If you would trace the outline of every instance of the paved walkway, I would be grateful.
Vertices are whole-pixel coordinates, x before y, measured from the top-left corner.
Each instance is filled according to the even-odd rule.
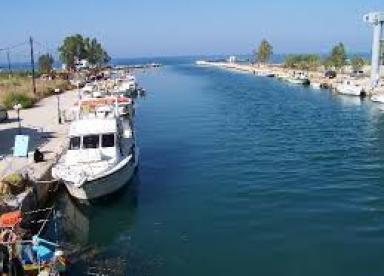
[[[39,178],[46,172],[54,161],[58,154],[60,154],[65,144],[66,136],[68,128],[68,124],[58,124],[57,103],[57,96],[51,96],[40,101],[32,108],[20,111],[21,125],[21,134],[30,136],[29,152],[33,152],[37,148],[44,153],[45,158],[48,161],[36,164],[32,162],[33,156],[28,158],[12,157],[15,134],[16,136],[19,132],[17,117],[17,113],[13,110],[8,112],[9,120],[0,124],[0,178],[14,172],[19,172],[27,170],[32,177]],[[68,110],[77,99],[77,91],[68,91],[60,95],[60,105],[62,110]]]

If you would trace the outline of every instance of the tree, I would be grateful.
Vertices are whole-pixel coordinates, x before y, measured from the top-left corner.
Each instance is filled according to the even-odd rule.
[[[284,62],[284,66],[288,68],[303,70],[316,70],[320,65],[320,58],[318,55],[310,54],[307,54],[303,55],[289,55],[285,57]]]
[[[75,69],[75,64],[77,59],[82,59],[86,58],[86,54],[83,37],[79,34],[69,36],[64,39],[63,44],[59,47],[58,51],[59,51],[60,60],[65,64],[66,64],[67,68],[71,70]]]
[[[333,47],[329,56],[325,59],[324,64],[327,68],[333,67],[336,69],[340,69],[344,66],[346,65],[347,57],[347,56],[344,44],[343,43],[339,43],[339,44]]]
[[[351,63],[352,69],[355,71],[361,71],[366,63],[366,60],[363,58],[358,56],[354,56],[353,58],[352,56]]]
[[[94,38],[90,40],[88,37],[85,43],[85,47],[87,55],[87,59],[91,65],[96,66],[100,66],[110,61],[110,58],[107,52],[103,49],[101,44]]]
[[[67,65],[67,68],[71,70],[75,69],[76,61],[83,59],[87,59],[90,64],[94,66],[100,66],[110,61],[110,58],[107,52],[103,49],[102,45],[98,42],[96,38],[92,38],[84,37],[79,34],[69,36],[64,39],[63,44],[59,48],[60,60]]]
[[[254,53],[254,57],[255,61],[261,63],[265,63],[269,60],[273,53],[273,48],[272,46],[267,40],[263,39],[260,44],[258,49],[256,50],[255,48]]]
[[[39,71],[44,74],[48,74],[52,71],[54,60],[52,56],[48,53],[46,54],[44,54],[39,57],[38,62]]]

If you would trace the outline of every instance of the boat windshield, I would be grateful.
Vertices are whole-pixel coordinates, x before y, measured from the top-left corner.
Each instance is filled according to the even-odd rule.
[[[98,148],[100,143],[99,142],[99,135],[88,135],[83,137],[83,148],[85,149],[89,149]]]
[[[76,150],[80,149],[80,137],[71,137],[70,139],[69,146],[69,150]]]
[[[115,144],[114,139],[115,141],[114,137],[114,134],[103,134],[102,137],[102,147],[114,147],[114,142]]]

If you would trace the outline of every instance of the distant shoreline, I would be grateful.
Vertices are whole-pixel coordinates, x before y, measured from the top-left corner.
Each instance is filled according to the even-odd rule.
[[[164,64],[164,65],[177,63],[177,61],[189,61],[192,63],[199,59],[225,59],[230,55],[219,54],[217,55],[214,54],[210,55],[196,55],[174,56],[143,57],[133,57],[113,58],[110,64],[115,66],[116,65],[129,65],[143,63],[152,63],[152,62]],[[24,62],[19,62],[21,61],[11,63],[11,69],[14,71],[27,71],[31,69],[31,65],[29,60]],[[271,58],[271,63],[283,63],[284,57],[292,53],[283,53],[281,54],[274,54]],[[248,54],[240,54],[236,56],[241,60],[248,60],[248,61],[252,59],[252,55]],[[351,57],[355,55],[361,56],[365,58],[369,58],[371,54],[365,53],[356,52],[347,56]],[[0,70],[4,71],[8,71],[8,65],[5,60],[0,62]],[[62,63],[57,61],[52,66],[57,69],[61,69]],[[318,53],[321,57],[328,55],[325,53]]]

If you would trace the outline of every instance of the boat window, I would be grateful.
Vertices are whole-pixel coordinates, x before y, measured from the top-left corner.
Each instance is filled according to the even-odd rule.
[[[83,137],[83,148],[88,149],[94,148],[98,148],[99,146],[99,135],[88,135]]]
[[[105,134],[103,135],[102,136],[102,147],[114,147],[114,134]]]
[[[70,139],[69,146],[69,150],[76,150],[80,149],[80,137],[71,137]]]

